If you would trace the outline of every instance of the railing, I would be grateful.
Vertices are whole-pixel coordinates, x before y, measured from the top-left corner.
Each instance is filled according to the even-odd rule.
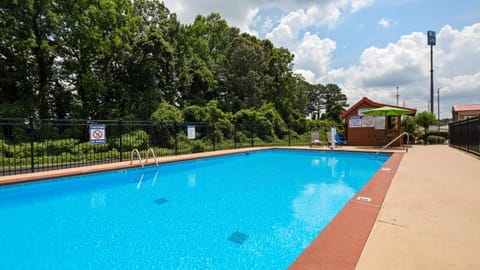
[[[153,149],[154,148],[149,148],[147,151],[145,162],[148,163],[149,155],[150,151],[152,154],[152,156],[154,160],[157,167],[158,167],[158,162],[156,158],[155,153]]]
[[[129,160],[132,150],[136,148],[142,157],[146,156],[148,148],[153,148],[156,157],[170,156],[200,152],[242,148],[247,147],[278,146],[310,146],[310,131],[319,131],[321,141],[326,141],[326,133],[333,125],[321,123],[289,124],[206,123],[189,123],[115,120],[93,120],[71,119],[67,120],[49,119],[38,119],[31,117],[26,119],[20,118],[0,118],[0,176],[78,167],[125,161]],[[100,131],[105,135],[103,141],[92,142],[90,137],[92,125],[105,127]],[[189,139],[188,134],[188,126],[195,126],[195,139]],[[343,126],[336,126],[338,130]]]
[[[480,115],[477,117],[469,118],[461,121],[455,122],[449,124],[449,131],[450,135],[449,146],[457,148],[463,150],[470,153],[475,154],[480,156]]]
[[[376,152],[377,155],[385,149],[387,148],[391,145],[396,141],[400,139],[401,138],[406,135],[407,137],[407,142],[405,147],[406,151],[407,152],[408,152],[409,144],[409,137],[410,135],[406,132],[404,132],[402,133],[387,144],[380,149],[380,150]]]
[[[142,168],[143,170],[144,166],[143,161],[142,161],[139,150],[135,148],[131,151],[130,164],[134,164],[133,163],[134,154],[137,154],[137,157],[139,161]]]

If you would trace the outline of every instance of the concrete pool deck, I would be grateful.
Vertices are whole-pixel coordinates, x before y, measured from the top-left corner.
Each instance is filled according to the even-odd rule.
[[[480,269],[480,158],[446,145],[431,145],[427,146],[415,145],[409,152],[405,154],[392,182],[382,207],[355,269],[363,270],[370,269]]]
[[[433,145],[429,146],[415,145],[405,154],[401,151],[388,149],[388,152],[395,152],[396,159],[392,161],[396,171],[383,171],[372,187],[365,188],[374,203],[379,198],[383,203],[368,206],[362,202],[352,200],[351,208],[355,211],[363,207],[368,210],[364,214],[357,212],[355,220],[346,219],[342,222],[332,222],[343,229],[343,233],[330,233],[344,240],[346,246],[355,246],[356,254],[347,254],[347,250],[334,250],[333,256],[323,254],[325,249],[308,248],[314,251],[311,255],[300,255],[308,259],[293,265],[292,269],[453,269],[480,269],[480,257],[476,256],[480,246],[480,158],[445,145]],[[101,170],[139,166],[138,161],[132,165],[127,162],[30,174],[31,180],[70,174],[86,173]],[[220,151],[160,158],[166,162],[261,149],[257,148]],[[26,175],[0,177],[0,184],[25,180]],[[366,236],[351,242],[355,232],[359,227],[366,231]],[[344,147],[339,150],[366,151],[377,151],[371,148]],[[379,186],[388,193],[378,194],[375,188]],[[368,220],[367,226],[360,226],[358,220]],[[389,178],[388,183],[381,180]],[[374,213],[367,209],[375,209]]]

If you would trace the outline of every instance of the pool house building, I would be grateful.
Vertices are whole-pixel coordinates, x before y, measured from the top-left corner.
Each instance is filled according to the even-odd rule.
[[[345,132],[344,136],[347,140],[349,146],[380,146],[384,145],[402,133],[401,122],[401,116],[376,116],[364,115],[362,112],[386,106],[412,111],[410,115],[416,115],[416,109],[396,106],[388,104],[384,104],[376,102],[366,97],[362,98],[340,116],[344,120],[345,128]],[[397,146],[401,145],[399,140],[392,145]]]

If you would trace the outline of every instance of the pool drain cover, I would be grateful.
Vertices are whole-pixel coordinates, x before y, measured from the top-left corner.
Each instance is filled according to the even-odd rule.
[[[168,202],[168,200],[164,198],[161,198],[154,201],[154,202],[159,205],[161,205],[167,202]]]
[[[228,240],[240,245],[248,238],[248,235],[245,234],[237,231],[238,232],[235,232],[231,235],[228,238]]]

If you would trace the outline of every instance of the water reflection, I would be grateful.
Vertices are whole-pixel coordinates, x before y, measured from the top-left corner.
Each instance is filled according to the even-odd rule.
[[[340,209],[350,198],[354,196],[356,190],[342,182],[339,182],[334,184],[328,184],[324,183],[318,184],[307,184],[297,197],[292,202],[293,212],[294,218],[301,221],[304,223],[307,230],[318,230],[319,227],[323,227]]]
[[[188,187],[190,188],[194,188],[196,185],[196,174],[195,172],[191,172],[188,176]]]

